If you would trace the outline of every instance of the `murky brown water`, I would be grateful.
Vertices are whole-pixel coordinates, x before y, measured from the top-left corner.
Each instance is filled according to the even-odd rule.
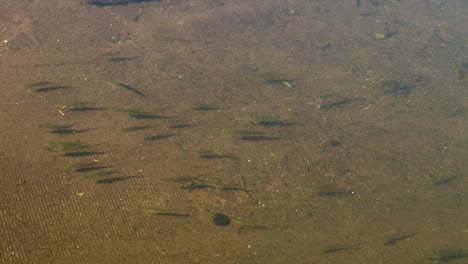
[[[118,6],[93,6],[84,1],[2,0],[0,12],[1,139],[0,162],[0,263],[432,263],[430,252],[439,249],[468,250],[467,155],[467,86],[468,82],[467,25],[468,2],[463,0],[365,1],[265,1],[151,1]],[[211,219],[218,212],[232,219],[229,226],[216,226]],[[465,253],[459,253],[453,263],[465,263]],[[342,250],[327,252],[332,245]],[[150,213],[162,209],[166,215]]]

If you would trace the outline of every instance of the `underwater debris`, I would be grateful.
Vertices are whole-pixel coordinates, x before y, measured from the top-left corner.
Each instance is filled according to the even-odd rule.
[[[107,108],[101,108],[89,107],[87,106],[92,103],[87,102],[75,102],[73,103],[66,103],[58,105],[55,105],[55,107],[61,115],[65,115],[64,110],[67,110],[80,112],[91,111],[104,110]]]
[[[290,82],[285,80],[283,80],[282,83],[283,84],[290,90],[289,96],[288,98],[292,97],[296,92],[296,86]]]
[[[296,92],[296,86],[291,82],[296,81],[293,79],[269,79],[265,81],[265,83],[270,84],[282,84],[287,87],[289,91],[289,95],[288,98],[291,98]]]
[[[241,234],[242,230],[247,227],[248,228],[250,228],[254,230],[259,229],[271,229],[270,227],[262,225],[255,224],[251,223],[236,219],[235,219],[231,221],[232,223],[237,224],[241,226],[238,231],[239,234]]]
[[[378,40],[385,40],[390,38],[396,34],[398,32],[392,32],[387,29],[389,28],[383,27],[379,27],[374,33],[374,38]]]
[[[284,15],[290,16],[294,16],[299,15],[299,13],[296,9],[290,8],[285,8],[287,9],[283,9],[282,11]]]

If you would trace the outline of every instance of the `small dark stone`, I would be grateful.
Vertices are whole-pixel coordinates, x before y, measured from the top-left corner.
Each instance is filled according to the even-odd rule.
[[[219,213],[217,213],[213,218],[213,223],[216,225],[226,226],[230,224],[231,221],[230,218],[223,214]]]
[[[335,140],[330,140],[329,143],[329,145],[333,147],[337,147],[341,145],[341,143]]]

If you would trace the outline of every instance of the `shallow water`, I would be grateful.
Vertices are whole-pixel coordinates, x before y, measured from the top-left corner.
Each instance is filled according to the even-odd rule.
[[[468,2],[424,0],[406,1],[261,1],[153,1],[114,6],[93,6],[84,1],[3,1],[0,11],[0,74],[2,78],[0,104],[2,147],[0,151],[0,263],[383,263],[431,263],[426,252],[441,249],[468,249],[467,157],[467,108],[468,60],[466,35]],[[214,225],[213,218],[219,212],[232,219],[228,226]],[[64,146],[86,146],[74,152]],[[345,248],[327,254],[331,246]],[[51,146],[62,146],[56,151],[46,151]],[[151,214],[159,209],[163,214]]]

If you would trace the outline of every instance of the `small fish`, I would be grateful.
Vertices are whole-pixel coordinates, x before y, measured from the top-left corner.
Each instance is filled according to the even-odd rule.
[[[107,152],[88,152],[84,151],[82,152],[69,152],[62,155],[62,156],[67,157],[84,157],[91,156],[102,155],[106,153]]]
[[[144,210],[147,213],[152,215],[169,216],[174,216],[187,217],[191,216],[189,214],[181,213],[173,211],[166,210],[157,208],[148,208]]]
[[[225,191],[239,191],[246,192],[246,193],[250,191],[242,187],[234,186],[224,185],[222,186],[217,186],[217,188],[222,190]]]
[[[412,234],[405,234],[401,235],[397,235],[389,239],[385,242],[384,241],[384,245],[392,245],[396,244],[401,241],[408,239],[411,235]]]
[[[59,90],[68,89],[72,89],[75,87],[61,86],[55,86],[53,87],[47,87],[39,88],[32,91],[37,92],[46,92]]]
[[[340,188],[339,186],[331,185],[314,185],[306,189],[309,191],[319,195],[320,196],[336,196],[334,197],[341,196],[349,196],[355,194],[355,192],[345,189]]]
[[[248,130],[222,130],[222,133],[230,135],[239,136],[250,136],[266,134],[268,133],[262,131]]]
[[[409,95],[410,93],[415,87],[416,86],[404,86],[396,87],[384,90],[383,92],[387,94],[391,93],[405,95]]]
[[[468,250],[458,249],[436,249],[438,250],[434,250],[426,252],[427,258],[434,261],[447,262],[460,259],[467,258],[468,258]]]
[[[341,145],[342,144],[338,141],[334,140],[330,140],[328,143],[328,145],[329,145],[333,147],[337,147]]]
[[[130,116],[130,117],[138,120],[149,119],[159,119],[163,118],[163,117],[151,114],[133,114],[131,115]]]
[[[461,108],[463,109],[460,109],[451,113],[448,116],[447,114],[447,118],[453,118],[458,116],[464,113],[465,112],[465,108]]]
[[[253,124],[265,127],[283,127],[295,125],[296,124],[282,121],[259,121],[257,122],[252,122]]]
[[[324,105],[320,105],[319,109],[327,109],[340,107],[347,104],[357,101],[362,100],[360,99],[346,99],[342,100],[327,104]]]
[[[67,171],[70,172],[83,172],[87,170],[79,171],[82,169],[88,168],[93,168],[93,167],[97,168],[101,168],[97,166],[99,166],[99,163],[95,162],[80,162],[82,163],[73,164],[67,167]],[[93,169],[89,169],[91,170]]]
[[[51,130],[47,131],[47,132],[55,134],[76,134],[86,132],[90,130],[88,129],[77,130],[67,129],[54,129],[56,130]]]
[[[197,190],[210,188],[214,188],[215,187],[207,184],[191,184],[189,185],[180,187],[180,189],[189,190]]]
[[[123,57],[109,58],[108,61],[113,62],[118,62],[129,61],[137,58],[140,56],[134,56],[132,57]]]
[[[150,141],[162,139],[167,138],[168,138],[176,135],[174,134],[166,134],[162,135],[155,135],[148,137],[147,137],[143,140],[147,141]]]
[[[82,173],[83,172],[88,172],[96,170],[100,170],[110,168],[110,166],[90,166],[88,167],[80,167],[75,169],[74,172]]]
[[[451,182],[459,177],[459,176],[456,175],[454,176],[443,179],[440,180],[432,183],[432,185],[437,186],[446,184],[450,182]]]
[[[273,122],[271,121],[285,122],[284,118],[272,116],[256,115],[248,115],[246,116],[241,116],[235,117],[236,120],[247,121],[254,123],[263,122]]]
[[[127,5],[132,3],[147,2],[156,1],[154,2],[159,2],[162,0],[88,0],[88,2],[86,2],[90,5],[97,6],[122,6]]]
[[[296,80],[294,79],[268,79],[270,80],[266,80],[265,83],[270,84],[283,84],[287,85],[285,83],[291,84],[290,83]]]
[[[323,248],[322,249],[322,253],[325,254],[337,253],[338,252],[350,250],[356,250],[360,248],[357,246],[328,246]]]
[[[353,195],[354,193],[355,192],[347,191],[321,191],[317,192],[319,196],[344,196]]]
[[[98,111],[107,110],[107,108],[99,107],[72,107],[74,108],[70,108],[67,110],[72,111],[79,112],[83,112]]]
[[[100,171],[96,171],[85,174],[85,178],[91,179],[94,178],[99,178],[111,175],[119,172],[120,171],[112,170],[98,170]]]
[[[216,107],[206,106],[198,106],[200,107],[195,107],[191,108],[192,110],[203,111],[204,111],[223,110],[223,108]]]
[[[248,115],[248,116],[235,117],[235,119],[243,121],[248,121],[252,123],[253,124],[266,127],[281,127],[294,125],[295,124],[289,122],[282,118],[273,116],[252,115]]]
[[[140,114],[144,115],[148,114],[149,115],[153,114],[151,112],[143,111],[135,109],[121,108],[113,108],[113,111],[116,112],[132,115],[140,115]]]
[[[263,136],[242,136],[237,138],[238,140],[249,141],[260,141],[277,140],[282,138],[273,137]]]
[[[210,154],[203,154],[198,156],[201,158],[206,159],[234,159],[234,157],[232,156],[226,155]]]
[[[120,131],[122,132],[132,132],[146,129],[152,127],[150,126],[133,126],[131,127],[125,128]]]
[[[114,88],[118,88],[126,90],[131,92],[135,94],[140,96],[145,97],[146,95],[139,91],[134,88],[127,85],[111,81],[103,81],[107,84],[113,87]]]
[[[116,182],[119,182],[134,178],[140,178],[142,177],[134,176],[129,176],[125,177],[114,177],[98,180],[95,182],[98,184],[112,184]]]

